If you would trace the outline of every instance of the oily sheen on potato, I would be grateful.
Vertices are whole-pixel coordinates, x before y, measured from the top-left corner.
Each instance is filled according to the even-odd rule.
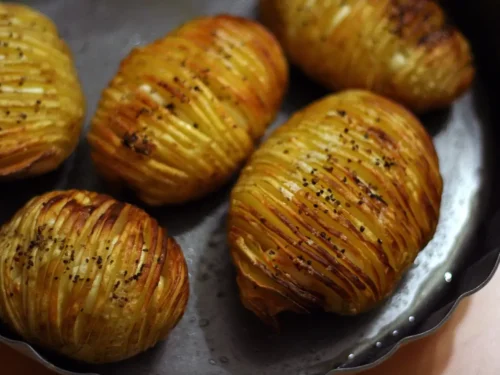
[[[438,4],[431,0],[261,0],[261,13],[264,23],[274,31],[292,62],[302,68],[310,77],[332,89],[345,89],[354,88],[367,89],[391,98],[416,111],[423,111],[448,105],[471,85],[474,74],[471,52],[467,41],[459,31],[447,23],[442,10]]]
[[[152,218],[142,210],[129,204],[119,202],[107,196],[91,192],[71,190],[51,192],[32,199],[0,230],[0,319],[29,342],[37,344],[69,357],[87,362],[100,363],[125,359],[149,348],[165,337],[181,318],[188,298],[188,275],[185,261],[180,248]]]
[[[269,32],[255,22],[234,16],[223,15],[192,20],[154,43],[133,50],[121,64],[118,73],[103,94],[88,137],[92,150],[92,156],[98,169],[104,177],[118,185],[124,183],[136,191],[140,199],[151,205],[180,203],[200,197],[216,189],[226,182],[250,154],[256,140],[260,138],[278,110],[287,82],[287,64],[278,43]]]
[[[229,225],[229,239],[232,256],[238,270],[237,278],[244,305],[268,323],[276,324],[276,315],[285,310],[304,312],[319,309],[344,314],[356,314],[369,310],[391,293],[402,274],[434,234],[439,215],[442,185],[437,156],[430,137],[416,118],[402,107],[389,100],[365,91],[346,91],[317,101],[294,115],[267,140],[253,155],[232,192]]]
[[[77,144],[84,115],[84,99],[69,49],[63,40],[59,37],[55,26],[48,18],[34,10],[22,5],[3,3],[0,7],[0,180],[20,178],[42,174],[57,168],[72,152]]]

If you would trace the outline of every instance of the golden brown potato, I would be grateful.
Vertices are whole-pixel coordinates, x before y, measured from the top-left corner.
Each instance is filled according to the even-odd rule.
[[[423,111],[448,105],[468,88],[473,80],[474,68],[468,43],[461,33],[447,24],[442,9],[430,0],[261,0],[261,12],[264,23],[274,31],[292,61],[303,69],[310,77],[332,89],[360,88],[370,90],[391,98],[416,111]]]
[[[97,363],[116,361],[130,357],[153,346],[159,340],[164,338],[180,319],[184,311],[189,294],[187,267],[180,248],[153,219],[141,209],[96,193],[72,190],[51,192],[33,199],[0,229],[0,318],[25,339],[75,359]]]
[[[185,24],[154,43],[134,50],[121,64],[119,72],[104,92],[88,137],[92,150],[92,156],[98,168],[107,179],[116,182],[125,182],[149,205],[180,203],[200,197],[216,189],[229,179],[251,152],[255,142],[264,132],[278,110],[287,82],[287,65],[279,45],[272,35],[261,26],[249,20],[225,15],[196,19]]]
[[[417,119],[402,107],[386,99],[365,91],[347,91],[318,101],[299,112],[273,134],[253,155],[232,192],[229,227],[229,238],[233,259],[238,269],[238,283],[244,305],[268,323],[277,324],[275,315],[284,310],[304,312],[317,308],[343,314],[356,314],[370,309],[391,293],[402,274],[434,234],[439,214],[442,185],[437,156],[430,138]]]
[[[84,99],[69,49],[58,35],[55,25],[45,16],[25,6],[5,3],[0,5],[0,180],[19,178],[41,174],[55,169],[72,153],[77,144],[84,115]]]

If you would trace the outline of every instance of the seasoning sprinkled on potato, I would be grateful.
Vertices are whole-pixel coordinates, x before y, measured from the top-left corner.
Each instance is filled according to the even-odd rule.
[[[38,175],[54,170],[72,153],[78,142],[85,111],[85,105],[83,95],[74,66],[71,54],[65,42],[60,38],[53,22],[40,13],[26,6],[6,3],[0,6],[0,180],[15,179]]]
[[[154,219],[141,209],[115,200],[108,196],[85,191],[70,190],[50,192],[32,199],[0,230],[0,319],[29,342],[37,344],[69,357],[87,362],[100,363],[122,360],[150,348],[166,336],[183,315],[189,293],[187,267],[179,246]]]
[[[252,156],[232,192],[229,219],[229,239],[232,256],[238,270],[238,280],[243,304],[269,324],[277,324],[276,315],[285,310],[304,312],[319,309],[344,314],[356,314],[369,310],[390,294],[403,273],[434,234],[439,216],[442,186],[437,156],[431,139],[417,119],[409,112],[395,103],[366,91],[346,91],[317,101],[294,115],[267,140]]]
[[[223,15],[192,20],[155,42],[133,50],[121,64],[119,72],[104,92],[87,138],[92,146],[92,156],[99,171],[110,181],[130,186],[142,200],[151,205],[180,203],[201,197],[217,189],[229,179],[251,153],[255,143],[262,135],[277,113],[287,84],[287,65],[279,44],[267,30],[255,22],[234,16]]]

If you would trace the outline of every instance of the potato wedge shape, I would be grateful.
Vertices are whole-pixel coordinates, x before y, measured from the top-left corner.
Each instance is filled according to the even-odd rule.
[[[287,1],[274,0],[261,0],[261,13],[264,23],[274,31],[292,62],[296,64],[315,80],[332,89],[366,89],[391,98],[418,112],[447,106],[470,86],[475,72],[468,42],[461,33],[446,22],[444,13],[438,4],[431,0],[294,0]]]
[[[50,192],[32,199],[6,224],[0,229],[0,318],[26,340],[72,358],[93,363],[117,361],[130,357],[149,348],[165,337],[181,318],[187,302],[189,292],[187,267],[180,247],[153,218],[137,207],[116,201],[110,197],[91,192],[71,190]]]
[[[133,50],[121,64],[119,71],[103,94],[88,137],[92,150],[92,156],[98,169],[104,177],[118,185],[124,183],[136,191],[140,199],[151,205],[181,203],[201,197],[217,189],[229,179],[253,150],[254,142],[259,138],[276,115],[287,83],[287,68],[286,61],[278,43],[268,31],[255,22],[234,16],[222,15],[192,20],[154,43]]]
[[[238,271],[238,283],[244,305],[269,324],[277,324],[276,315],[285,310],[303,312],[318,309],[344,314],[357,314],[371,309],[391,293],[403,273],[434,234],[439,216],[442,185],[437,156],[431,139],[417,119],[400,105],[367,91],[352,90],[329,96],[312,104],[294,115],[281,127],[253,154],[232,192],[229,219],[229,240],[233,259]]]
[[[55,25],[45,16],[26,6],[5,3],[0,5],[0,169],[0,180],[9,180],[38,175],[54,170],[71,154],[77,145],[85,112],[85,103],[69,48],[59,36]]]

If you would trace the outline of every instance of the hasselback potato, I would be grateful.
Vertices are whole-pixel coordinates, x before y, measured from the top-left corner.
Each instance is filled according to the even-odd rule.
[[[142,200],[151,205],[185,202],[202,196],[216,189],[226,182],[252,151],[255,142],[273,119],[279,107],[287,81],[287,64],[278,43],[269,32],[255,22],[234,16],[223,15],[192,20],[153,43],[133,50],[121,64],[119,71],[103,94],[88,137],[95,163],[104,177],[118,185],[126,182]]]
[[[347,91],[320,100],[300,111],[274,133],[253,155],[232,192],[229,225],[229,238],[232,256],[238,270],[238,282],[243,303],[265,321],[275,325],[277,313],[286,310],[304,312],[318,308],[342,314],[356,314],[370,309],[391,293],[402,274],[433,235],[438,221],[442,188],[437,156],[430,137],[415,117],[402,107],[386,99],[365,91]]]
[[[84,99],[73,63],[71,54],[65,42],[61,40],[54,24],[45,16],[25,6],[5,3],[0,5],[0,180],[19,178],[42,174],[58,167],[72,152],[77,144],[84,115]]]
[[[274,31],[292,61],[303,69],[309,76],[332,89],[346,89],[353,88],[368,89],[393,99],[416,111],[423,111],[448,105],[471,85],[474,74],[471,52],[467,41],[459,31],[448,24],[440,6],[431,0],[261,0],[261,13],[264,23]]]
[[[141,209],[115,200],[107,196],[91,192],[71,190],[51,192],[33,199],[0,229],[0,318],[25,339],[75,359],[97,363],[115,361],[127,358],[147,349],[166,336],[182,316],[188,297],[188,275],[185,261],[180,248],[153,219]]]

